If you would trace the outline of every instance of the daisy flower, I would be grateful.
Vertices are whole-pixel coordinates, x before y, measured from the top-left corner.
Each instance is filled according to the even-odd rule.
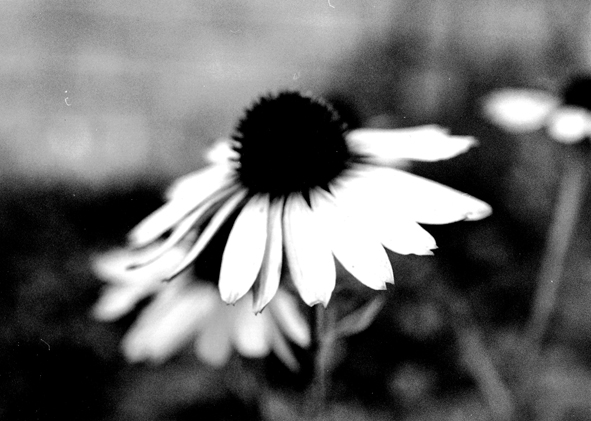
[[[198,281],[186,272],[182,274],[171,284],[162,283],[162,278],[181,261],[185,253],[178,246],[163,254],[157,263],[148,268],[128,270],[129,264],[138,258],[138,253],[123,249],[113,250],[97,257],[93,262],[95,271],[107,284],[93,310],[95,318],[104,321],[114,321],[134,309],[140,300],[153,296],[153,300],[144,308],[122,340],[122,350],[127,359],[133,362],[143,361],[162,362],[192,342],[196,354],[202,361],[215,366],[221,366],[227,362],[234,347],[242,355],[249,358],[261,358],[273,351],[290,369],[295,370],[299,367],[290,347],[289,341],[305,348],[309,346],[310,336],[308,324],[300,312],[293,297],[282,289],[278,290],[276,297],[263,314],[256,315],[252,312],[250,303],[247,299],[239,300],[235,306],[229,306],[221,300],[216,288],[212,284]]]
[[[548,134],[556,141],[567,144],[580,142],[591,135],[591,78],[581,76],[573,79],[567,86],[561,98],[547,91],[528,89],[505,89],[494,92],[486,97],[484,101],[484,113],[492,122],[509,131],[517,133],[524,133],[534,131],[546,127]]]
[[[136,266],[150,265],[189,234],[197,232],[189,251],[166,279],[172,279],[192,264],[221,230],[227,237],[221,260],[218,285],[221,297],[226,303],[234,303],[252,290],[254,312],[260,312],[274,297],[282,278],[290,278],[306,305],[328,304],[335,285],[336,276],[335,259],[360,282],[375,290],[382,290],[395,279],[385,248],[397,253],[427,255],[436,247],[435,240],[419,224],[442,224],[465,220],[478,220],[492,213],[488,204],[441,184],[389,167],[404,160],[436,161],[450,158],[467,150],[476,143],[471,137],[451,136],[437,125],[397,130],[363,129],[348,131],[333,108],[321,99],[294,92],[284,92],[262,98],[246,111],[230,139],[220,142],[210,155],[211,165],[179,179],[167,191],[167,203],[130,231],[129,240],[132,247],[141,248],[162,240],[162,246]]]

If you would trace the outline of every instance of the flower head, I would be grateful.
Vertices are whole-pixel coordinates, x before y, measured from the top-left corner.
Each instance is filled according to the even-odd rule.
[[[545,91],[529,89],[506,89],[494,92],[484,99],[484,113],[492,122],[509,131],[519,133],[531,132],[546,126],[549,135],[555,140],[562,143],[577,143],[589,138],[591,134],[591,77],[585,76],[579,76],[569,82],[560,97]]]
[[[140,300],[154,295],[153,300],[145,307],[123,339],[122,346],[124,354],[129,360],[163,362],[191,342],[198,357],[203,361],[219,367],[228,361],[233,347],[243,356],[251,358],[264,357],[272,351],[291,369],[296,370],[298,365],[289,345],[289,341],[306,348],[310,342],[310,334],[307,322],[298,310],[297,303],[289,293],[279,289],[276,298],[262,314],[256,315],[251,311],[250,303],[245,299],[238,301],[234,307],[222,302],[216,289],[212,284],[198,281],[186,272],[182,274],[171,284],[162,283],[162,277],[176,265],[185,254],[180,248],[172,248],[152,267],[131,271],[126,268],[139,257],[137,253],[122,249],[111,251],[97,257],[94,262],[95,270],[100,277],[108,282],[94,308],[94,315],[98,320],[109,321],[116,320],[133,309]]]
[[[441,224],[464,220],[477,220],[492,212],[486,203],[450,188],[388,166],[404,160],[433,161],[450,158],[467,150],[476,143],[472,138],[449,136],[445,130],[435,126],[395,130],[363,129],[348,131],[333,108],[321,99],[293,92],[285,92],[277,95],[264,97],[252,106],[240,121],[232,138],[218,143],[210,155],[212,165],[179,179],[167,192],[167,203],[139,224],[129,235],[131,246],[141,248],[165,238],[155,252],[137,265],[150,265],[189,234],[197,232],[189,251],[167,278],[172,279],[192,264],[208,246],[216,235],[229,230],[220,262],[219,288],[223,301],[233,304],[252,290],[255,312],[260,312],[274,297],[282,279],[290,279],[307,305],[328,304],[336,281],[335,258],[362,283],[375,290],[384,289],[394,278],[385,248],[401,254],[431,254],[436,242],[418,223]]]

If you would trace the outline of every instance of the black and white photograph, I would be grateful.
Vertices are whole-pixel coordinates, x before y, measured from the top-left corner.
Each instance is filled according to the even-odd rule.
[[[0,0],[0,421],[591,421],[591,2],[587,0],[95,0]]]

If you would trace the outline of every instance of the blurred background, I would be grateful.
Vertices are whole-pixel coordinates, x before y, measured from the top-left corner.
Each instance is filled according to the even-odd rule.
[[[515,407],[516,419],[557,420],[591,420],[591,254],[588,193],[568,255],[567,268],[544,344],[543,361],[527,383],[518,374],[527,350],[522,341],[559,180],[571,151],[549,139],[543,131],[515,136],[494,127],[481,116],[482,96],[502,87],[530,87],[559,93],[569,76],[589,72],[591,65],[591,6],[587,0],[411,0],[303,0],[291,2],[215,0],[191,1],[1,1],[0,7],[0,420],[186,420],[199,418],[215,420],[299,419],[297,409],[310,378],[310,358],[302,351],[302,372],[293,375],[272,357],[260,362],[235,358],[229,366],[217,371],[201,364],[188,352],[161,366],[127,364],[118,350],[119,341],[135,315],[114,324],[100,324],[88,315],[102,284],[89,269],[89,256],[124,242],[126,232],[161,203],[162,190],[176,177],[204,166],[203,152],[219,137],[229,136],[245,107],[260,95],[284,89],[307,90],[332,100],[351,126],[395,128],[434,123],[449,127],[453,134],[477,136],[481,146],[454,160],[412,167],[414,171],[484,199],[493,205],[494,215],[485,221],[429,228],[440,246],[434,258],[391,256],[398,284],[387,292],[387,306],[368,330],[341,342],[335,353],[331,412],[334,419],[467,420],[503,419]]]

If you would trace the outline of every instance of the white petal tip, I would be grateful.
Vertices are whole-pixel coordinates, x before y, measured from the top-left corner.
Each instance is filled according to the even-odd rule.
[[[315,300],[306,300],[305,302],[309,307],[313,307],[320,304],[321,305],[325,308],[328,306],[329,300],[330,299],[323,300],[317,299],[313,299]]]
[[[220,294],[222,301],[229,305],[235,305],[236,303],[244,294],[241,294],[235,291],[220,291]]]
[[[262,302],[256,302],[254,303],[253,304],[253,310],[255,315],[261,314],[265,308],[266,308],[267,304]]]
[[[474,209],[466,214],[465,220],[470,221],[474,221],[483,219],[491,215],[492,213],[492,208],[487,204],[483,202],[479,208]]]

